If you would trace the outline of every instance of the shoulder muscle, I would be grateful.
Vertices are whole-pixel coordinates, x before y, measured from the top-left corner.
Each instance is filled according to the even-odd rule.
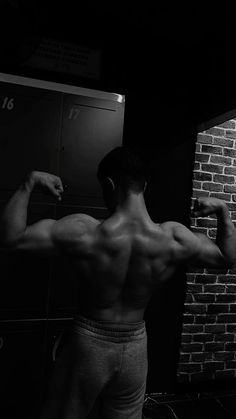
[[[174,251],[174,255],[177,261],[187,261],[192,258],[196,256],[200,251],[200,246],[201,244],[199,238],[192,231],[182,224],[177,222],[166,222],[161,225],[162,229],[170,234],[172,242],[172,248]]]
[[[67,245],[71,244],[79,239],[84,235],[96,227],[99,223],[99,221],[92,217],[88,215],[84,214],[74,214],[67,216],[60,219],[55,223],[53,231],[53,237],[56,243],[60,245]]]

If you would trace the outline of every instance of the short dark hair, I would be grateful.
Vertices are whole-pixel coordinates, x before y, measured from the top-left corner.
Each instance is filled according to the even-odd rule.
[[[123,147],[117,147],[108,153],[101,161],[98,166],[97,175],[99,181],[101,181],[107,177],[111,177],[117,185],[118,185],[124,190],[133,190],[138,192],[143,190],[144,188],[147,175],[146,172],[146,167],[145,163],[139,154],[133,150],[127,147],[121,146]]]

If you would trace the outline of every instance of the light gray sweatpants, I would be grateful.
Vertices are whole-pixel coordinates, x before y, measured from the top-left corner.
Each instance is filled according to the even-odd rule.
[[[39,419],[82,419],[87,418],[98,398],[100,399],[102,419],[141,419],[146,386],[147,366],[147,339],[144,321],[137,323],[117,323],[96,321],[79,316],[75,320],[71,329],[62,338],[57,351],[55,363],[55,370],[49,388],[47,402]]]

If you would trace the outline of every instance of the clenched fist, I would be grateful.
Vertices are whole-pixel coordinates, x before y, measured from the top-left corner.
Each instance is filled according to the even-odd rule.
[[[203,197],[201,198],[195,199],[193,208],[192,209],[192,216],[195,217],[205,217],[212,214],[216,213],[220,210],[226,206],[225,202],[219,199],[215,198],[205,197],[207,198]]]
[[[61,179],[57,176],[46,172],[37,171],[34,171],[29,174],[27,179],[29,183],[32,188],[37,187],[45,192],[49,192],[53,194],[59,201],[61,200],[61,196],[63,192],[63,187]]]

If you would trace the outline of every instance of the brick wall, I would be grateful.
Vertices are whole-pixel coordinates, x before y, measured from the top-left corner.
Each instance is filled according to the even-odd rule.
[[[235,337],[236,327],[236,270],[195,269],[187,273],[187,292],[185,304],[184,320],[178,374],[178,382],[194,382],[198,381],[232,379],[236,376],[236,341]],[[222,199],[227,203],[232,219],[236,221],[236,119],[232,119],[198,134],[195,157],[195,164],[193,178],[193,197],[210,196]],[[214,240],[216,236],[216,217],[191,219],[192,230],[203,232]]]

